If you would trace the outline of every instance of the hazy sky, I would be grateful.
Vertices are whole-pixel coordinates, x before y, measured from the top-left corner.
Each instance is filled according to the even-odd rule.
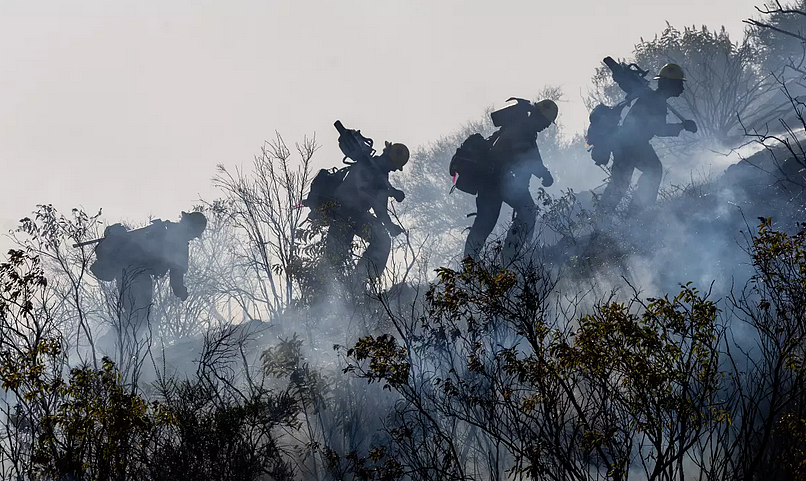
[[[248,164],[263,142],[278,130],[291,142],[314,132],[323,146],[317,155],[319,167],[340,162],[332,121],[337,119],[377,140],[401,141],[413,148],[447,133],[511,96],[533,97],[544,84],[563,86],[568,102],[560,105],[562,119],[569,130],[582,130],[587,115],[580,99],[603,56],[626,57],[640,37],[651,37],[663,29],[666,21],[680,27],[691,24],[726,27],[737,40],[744,29],[741,20],[754,14],[759,0],[677,0],[670,2],[635,0],[522,1],[326,1],[87,1],[1,0],[0,5],[0,223],[4,233],[39,203],[52,203],[64,211],[79,205],[91,211],[103,207],[108,220],[144,221],[149,215],[172,219],[200,197],[215,197],[210,181],[219,162],[231,167]]]

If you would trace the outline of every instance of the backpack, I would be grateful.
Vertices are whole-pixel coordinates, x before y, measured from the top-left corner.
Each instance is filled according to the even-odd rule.
[[[585,137],[587,143],[590,147],[591,156],[596,165],[604,165],[609,162],[611,154],[616,147],[619,131],[619,125],[621,118],[621,113],[628,102],[623,102],[613,107],[602,104],[597,105],[591,113],[589,118],[590,124]]]
[[[334,196],[337,188],[341,185],[350,167],[345,167],[340,169],[321,169],[312,180],[308,197],[302,201],[302,205],[309,208],[311,211],[309,218],[314,219],[321,218],[326,212],[330,208],[335,204]]]
[[[122,224],[118,223],[105,227],[103,239],[95,246],[96,261],[90,266],[90,270],[99,280],[106,281],[112,281],[119,274],[122,267],[120,260],[121,251],[125,246],[127,229]]]
[[[454,187],[462,191],[474,195],[478,193],[479,187],[488,182],[493,172],[493,166],[489,159],[490,142],[480,134],[476,133],[468,137],[457,150],[451,160],[449,168],[450,176],[456,176]]]

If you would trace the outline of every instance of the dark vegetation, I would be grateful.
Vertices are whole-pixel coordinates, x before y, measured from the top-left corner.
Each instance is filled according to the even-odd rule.
[[[805,5],[762,7],[741,43],[734,43],[723,30],[666,28],[657,38],[637,44],[633,57],[653,72],[669,60],[683,64],[692,86],[678,107],[696,120],[704,132],[699,141],[667,145],[667,155],[688,156],[719,144],[728,150],[749,142],[757,151],[719,175],[683,183],[667,182],[659,205],[639,218],[618,217],[611,229],[599,229],[589,210],[599,181],[593,165],[577,139],[567,143],[556,129],[540,135],[541,151],[566,189],[559,197],[537,190],[541,231],[533,248],[511,267],[499,266],[496,242],[479,262],[456,259],[473,198],[446,194],[448,157],[469,131],[490,131],[487,118],[416,152],[403,183],[408,199],[393,212],[409,230],[397,238],[386,278],[366,287],[319,275],[323,231],[298,207],[309,186],[316,143],[309,139],[290,149],[279,136],[257,155],[251,172],[220,169],[215,180],[222,198],[196,206],[211,220],[204,238],[191,243],[190,298],[183,303],[171,296],[165,279],[159,279],[148,331],[137,337],[123,321],[116,288],[89,275],[93,249],[69,247],[102,233],[101,217],[76,210],[67,216],[44,204],[13,233],[17,243],[0,266],[0,478],[19,480],[331,479],[336,480],[601,479],[806,480],[806,225],[803,221],[806,152],[802,149]],[[617,93],[599,70],[591,99],[612,100]],[[547,89],[536,96],[560,99],[559,89]]]

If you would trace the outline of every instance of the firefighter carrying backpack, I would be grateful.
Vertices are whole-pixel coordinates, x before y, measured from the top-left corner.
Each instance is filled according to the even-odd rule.
[[[489,158],[490,144],[481,134],[475,133],[468,137],[457,150],[451,160],[449,168],[450,175],[455,178],[454,186],[461,191],[474,195],[478,194],[479,188],[490,181],[490,177],[493,173],[493,165]]]
[[[340,169],[333,168],[331,169],[321,169],[312,180],[308,197],[302,201],[302,205],[309,208],[311,212],[308,218],[315,219],[323,218],[329,210],[335,206],[336,202],[334,197],[336,190],[342,183],[350,167],[344,167]]]

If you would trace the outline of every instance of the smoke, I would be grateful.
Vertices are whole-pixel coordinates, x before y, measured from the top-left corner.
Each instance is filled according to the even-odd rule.
[[[72,363],[89,359],[93,349],[114,358],[127,380],[144,386],[168,375],[187,380],[218,365],[241,384],[263,377],[271,389],[293,389],[302,400],[307,429],[297,434],[301,444],[319,442],[343,455],[390,442],[389,428],[399,421],[399,397],[379,383],[368,384],[351,373],[347,352],[362,338],[390,335],[402,342],[423,335],[423,320],[428,320],[425,295],[438,267],[459,267],[463,244],[475,207],[472,195],[451,191],[447,165],[456,148],[472,132],[491,133],[487,114],[480,120],[415,151],[400,185],[408,196],[402,204],[393,204],[406,233],[397,237],[385,278],[374,284],[342,272],[323,278],[317,273],[324,233],[311,227],[298,207],[310,180],[309,163],[315,144],[301,148],[302,168],[288,161],[291,152],[281,143],[263,149],[252,172],[239,171],[230,176],[223,167],[217,180],[223,199],[201,206],[210,221],[202,238],[189,241],[189,264],[185,280],[190,296],[183,302],[176,298],[167,276],[155,276],[146,332],[131,332],[123,322],[125,291],[113,282],[97,281],[87,272],[94,258],[92,248],[70,249],[69,243],[100,235],[101,218],[60,218],[47,208],[29,220],[23,244],[47,260],[53,298],[63,300],[53,312],[71,345]],[[563,140],[560,124],[537,137],[545,165],[554,176],[555,185],[545,188],[533,177],[530,190],[539,211],[531,261],[558,279],[552,293],[559,312],[573,318],[590,310],[604,298],[658,297],[678,291],[679,284],[689,282],[719,299],[726,298],[754,274],[745,251],[757,217],[774,216],[778,225],[789,228],[802,217],[802,205],[792,184],[776,175],[776,164],[766,149],[752,143],[728,156],[701,149],[692,155],[662,156],[666,171],[659,203],[634,216],[621,207],[607,223],[594,211],[608,173],[593,164],[580,137]],[[512,209],[504,205],[487,249],[493,258],[512,218]],[[494,332],[482,341],[491,350],[517,346],[518,335]],[[424,383],[439,367],[433,360],[410,353],[418,361],[414,383]],[[367,245],[357,241],[353,251],[360,253]],[[181,264],[181,258],[168,258],[168,264]],[[300,461],[307,469],[317,461]]]

